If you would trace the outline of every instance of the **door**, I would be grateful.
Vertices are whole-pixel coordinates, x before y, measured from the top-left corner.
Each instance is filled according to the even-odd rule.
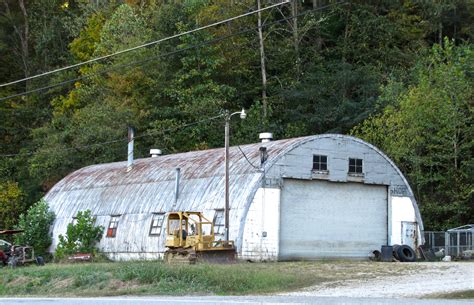
[[[403,245],[407,245],[411,247],[412,249],[416,249],[417,241],[417,223],[415,222],[402,221],[401,224],[401,242]]]
[[[285,179],[283,185],[281,196],[279,260],[304,259],[314,259],[328,257],[367,258],[372,251],[380,248],[387,243],[387,187],[380,185],[368,185],[360,183],[340,183],[324,181]]]

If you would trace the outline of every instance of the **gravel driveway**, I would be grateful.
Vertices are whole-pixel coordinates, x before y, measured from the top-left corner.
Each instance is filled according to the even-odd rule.
[[[410,267],[403,272],[393,274],[369,276],[362,279],[357,279],[339,280],[320,284],[320,285],[309,287],[299,291],[283,294],[283,295],[306,296],[357,297],[368,297],[379,298],[383,297],[394,298],[404,298],[411,297],[415,298],[458,291],[469,290],[474,290],[474,262],[426,262],[421,263],[410,263]],[[407,264],[405,263],[390,263],[393,264]]]

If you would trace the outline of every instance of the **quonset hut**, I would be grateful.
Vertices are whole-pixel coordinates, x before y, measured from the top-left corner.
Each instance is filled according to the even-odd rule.
[[[312,136],[251,144],[230,148],[230,239],[235,241],[239,258],[253,260],[277,260],[314,259],[330,257],[367,258],[368,254],[384,245],[401,244],[416,246],[421,240],[423,225],[413,193],[402,173],[390,159],[374,146],[354,137],[332,134]],[[99,246],[101,251],[113,260],[148,259],[161,258],[164,252],[166,213],[172,211],[201,211],[215,223],[217,233],[224,234],[224,148],[159,156],[135,160],[132,169],[127,172],[127,162],[92,165],[73,172],[54,186],[45,198],[56,215],[53,231],[53,251],[58,244],[58,234],[64,234],[68,224],[72,222],[78,211],[90,209],[95,216],[97,225],[104,225],[105,231]]]

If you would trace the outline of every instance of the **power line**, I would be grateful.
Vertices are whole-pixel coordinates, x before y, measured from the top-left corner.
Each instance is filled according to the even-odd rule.
[[[192,49],[205,45],[217,42],[235,36],[258,29],[259,27],[247,29],[221,37],[203,42],[186,48],[173,51],[146,59],[141,61],[137,61],[126,64],[115,66],[105,70],[96,73],[90,74],[77,78],[58,83],[45,87],[32,90],[11,96],[1,98],[0,101],[19,96],[25,95],[31,93],[49,89],[88,78],[94,76],[100,75],[117,69],[139,64],[142,64],[163,57],[186,51]],[[68,151],[86,149],[91,147],[105,145],[128,140],[125,138],[110,141],[95,143],[87,145],[57,150],[53,149],[39,152],[32,152],[12,154],[6,154],[0,155],[0,157],[7,157],[26,156],[45,153],[52,151]],[[161,133],[178,130],[213,120],[223,116],[222,114],[202,120],[176,127],[148,133],[140,136],[136,136],[135,138],[141,138],[150,136]],[[345,1],[342,1],[334,3],[314,9],[306,11],[298,15],[280,19],[273,22],[262,25],[261,27],[269,26],[275,24],[298,17],[305,15],[311,12],[325,9],[331,6],[346,3]]]
[[[255,169],[260,170],[260,167],[256,166],[251,162],[247,156],[243,151],[239,145],[237,146],[241,153],[244,157],[245,159],[249,164],[250,165]]]
[[[134,139],[152,136],[157,134],[162,133],[173,131],[175,131],[200,124],[211,121],[224,116],[224,114],[220,114],[215,116],[211,117],[198,121],[186,124],[176,127],[174,127],[162,130],[149,132],[143,135],[139,136],[135,136]]]
[[[164,57],[166,57],[183,52],[203,46],[211,44],[236,36],[259,29],[260,27],[250,28],[234,33],[217,38],[205,41],[185,48],[172,51],[152,57],[149,57],[143,60],[133,61],[129,63],[111,67],[98,72],[92,73],[79,77],[60,82],[50,85],[30,90],[4,97],[0,98],[0,102],[5,100],[51,89],[72,83],[117,70],[123,68],[143,64]],[[299,17],[314,11],[322,10],[334,5],[343,4],[347,2],[341,1],[309,10],[297,15],[281,19],[268,23],[262,25],[261,28]]]
[[[181,33],[170,36],[157,40],[110,54],[99,57],[75,64],[60,68],[54,70],[28,77],[3,84],[0,84],[0,88],[45,76],[59,72],[82,66],[91,63],[103,60],[115,56],[133,51],[138,49],[151,46],[186,35],[199,31],[212,27],[230,22],[247,16],[289,3],[291,0],[286,0],[286,1],[279,3],[271,5],[267,7],[256,10],[243,14],[236,16],[220,21],[201,27]]]
[[[12,154],[4,154],[0,155],[0,157],[10,157],[25,156],[29,156],[38,154],[42,154],[51,152],[64,151],[71,151],[75,150],[86,149],[91,147],[105,145],[128,140],[126,139],[128,138],[124,138],[122,139],[114,140],[86,145],[82,146],[66,148],[62,149],[49,149],[42,151],[31,152]]]
[[[73,151],[91,148],[92,147],[99,146],[121,142],[127,142],[127,137],[122,137],[124,138],[109,141],[90,144],[86,145],[67,148],[61,149],[49,149],[41,151],[31,152],[12,154],[4,154],[0,155],[1,158],[23,156],[28,156],[49,153],[49,152],[68,151]],[[218,118],[223,117],[223,114],[214,116],[198,121],[178,126],[160,130],[156,130],[139,136],[135,136],[134,139],[149,137],[158,134],[162,134],[168,132],[180,130],[186,128],[208,122],[214,120]]]
[[[139,65],[164,57],[167,57],[173,55],[203,46],[221,41],[228,38],[239,35],[245,32],[247,32],[254,29],[250,29],[236,33],[235,33],[214,39],[208,40],[198,44],[192,45],[188,47],[172,51],[155,56],[146,58],[142,60],[134,61],[124,64],[113,66],[97,72],[84,75],[84,76],[79,77],[60,82],[50,85],[26,91],[16,94],[1,98],[0,97],[0,102],[9,99],[51,89],[79,81],[110,72],[123,68]]]

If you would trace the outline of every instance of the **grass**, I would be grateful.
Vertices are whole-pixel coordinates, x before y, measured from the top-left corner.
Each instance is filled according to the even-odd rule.
[[[5,296],[18,295],[53,296],[107,296],[133,294],[138,295],[160,294],[169,295],[198,294],[236,294],[267,293],[288,290],[304,286],[317,281],[319,277],[306,277],[280,269],[276,263],[260,264],[209,265],[207,264],[172,266],[157,262],[146,262],[97,263],[85,264],[50,264],[41,267],[35,266],[22,267],[14,269],[4,268],[0,277],[0,295]]]
[[[48,264],[44,266],[27,266],[14,269],[2,268],[0,278],[0,296],[101,296],[134,295],[226,295],[261,294],[289,291],[327,282],[336,283],[341,280],[366,278],[368,276],[381,276],[406,272],[409,268],[423,268],[407,264],[390,264],[363,262],[343,261],[294,262],[278,263],[241,263],[229,265],[211,265],[207,264],[187,265],[167,265],[157,261],[140,261],[138,262],[111,262],[64,264]]]

